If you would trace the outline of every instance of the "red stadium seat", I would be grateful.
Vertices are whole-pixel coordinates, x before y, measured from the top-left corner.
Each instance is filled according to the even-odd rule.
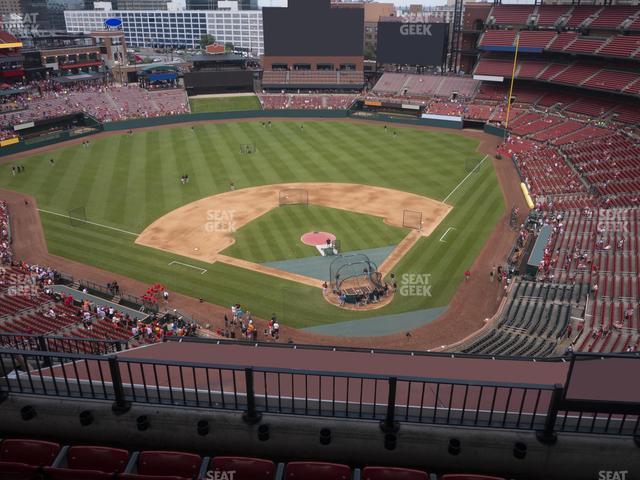
[[[429,478],[428,474],[423,471],[403,468],[383,467],[367,467],[363,469],[362,476],[362,480],[428,480]]]
[[[195,475],[198,475],[202,460],[200,456],[195,454],[179,452],[159,451],[144,451],[139,454],[137,465],[137,473],[141,475],[176,476],[190,478]]]
[[[446,474],[441,477],[441,480],[506,480],[502,477],[488,476],[483,475],[467,474]]]
[[[22,463],[12,462],[6,462],[0,461],[0,477],[4,480],[34,480],[39,479],[39,467]]]
[[[60,445],[56,443],[44,441],[24,439],[9,439],[2,441],[0,448],[0,462],[14,462],[37,466],[48,466],[52,464],[60,450]]]
[[[285,468],[285,479],[324,480],[349,480],[351,477],[351,468],[345,465],[321,462],[289,462]]]
[[[92,470],[110,473],[116,472],[120,473],[125,470],[129,456],[128,451],[120,449],[96,446],[74,446],[69,448],[67,455],[67,466],[69,469]]]
[[[45,467],[44,470],[46,480],[112,480],[116,477],[114,473],[109,473],[93,470],[75,469],[63,468]]]
[[[117,477],[118,480],[192,480],[193,477],[189,476],[189,477],[176,476],[156,475],[127,474],[119,474]]]
[[[215,471],[235,471],[236,478],[249,478],[253,480],[270,480],[274,478],[276,467],[274,462],[268,460],[245,457],[214,457],[210,464],[210,468]]]

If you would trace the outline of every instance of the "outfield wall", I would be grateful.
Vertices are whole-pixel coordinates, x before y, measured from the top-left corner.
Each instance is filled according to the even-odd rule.
[[[124,121],[102,123],[100,130],[79,135],[72,135],[67,131],[57,132],[53,135],[37,139],[23,140],[18,144],[11,145],[0,149],[0,157],[7,156],[83,137],[89,136],[102,131],[111,132],[172,125],[195,122],[208,121],[233,120],[270,118],[277,119],[312,119],[316,118],[325,119],[335,119],[350,118],[406,125],[446,128],[459,130],[463,128],[463,123],[454,121],[429,118],[400,118],[389,115],[373,114],[365,116],[354,116],[351,111],[341,110],[251,110],[247,111],[219,112],[209,112],[128,120]]]

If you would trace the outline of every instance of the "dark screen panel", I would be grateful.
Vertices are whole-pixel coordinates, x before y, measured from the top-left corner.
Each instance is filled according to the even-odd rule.
[[[395,22],[378,22],[377,60],[381,63],[435,66],[442,65],[445,58],[448,41],[448,24],[442,23],[417,23]]]
[[[241,70],[239,71],[202,71],[186,73],[184,76],[185,88],[220,87],[253,87],[253,71],[247,70]]]
[[[364,26],[364,8],[331,8],[329,0],[290,0],[288,8],[267,7],[263,8],[264,47],[266,56],[363,56]]]

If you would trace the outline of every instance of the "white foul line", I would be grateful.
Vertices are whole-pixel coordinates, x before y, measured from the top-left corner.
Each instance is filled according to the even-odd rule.
[[[484,162],[488,157],[488,155],[485,155],[485,156],[473,170],[456,186],[444,200],[442,200],[442,203],[446,203],[446,202],[457,190]]]
[[[449,227],[446,231],[442,236],[439,241],[443,243],[447,243],[448,242],[444,241],[444,237],[450,232],[448,231],[455,230],[455,228],[453,227]]]
[[[173,261],[168,264],[170,266],[174,264],[176,264],[191,268],[196,269],[201,271],[201,275],[203,275],[208,272],[207,271],[206,269],[202,269],[202,268],[191,265],[177,261]]]
[[[50,211],[42,209],[38,209],[38,211],[52,215],[74,220],[80,222],[119,232],[138,237],[140,235],[137,233],[131,232],[114,227],[109,226],[89,221]]]

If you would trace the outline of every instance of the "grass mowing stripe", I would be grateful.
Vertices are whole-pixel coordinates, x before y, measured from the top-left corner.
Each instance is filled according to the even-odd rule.
[[[304,134],[299,128],[300,122],[275,121],[271,129],[263,128],[259,121],[213,124],[154,130],[93,141],[89,150],[79,145],[25,159],[26,173],[11,178],[10,165],[0,166],[0,185],[35,194],[41,207],[65,213],[67,201],[83,200],[92,207],[90,220],[107,225],[122,224],[125,230],[136,231],[181,204],[227,190],[231,178],[240,186],[296,181],[331,181],[372,184],[443,199],[465,175],[465,159],[478,157],[476,140],[445,132],[426,132],[409,127],[400,129],[396,140],[384,135],[381,124],[353,124],[341,122],[305,122]],[[134,244],[132,238],[117,234],[70,227],[67,220],[42,216],[48,244],[55,253],[145,281],[164,281],[174,290],[224,305],[240,301],[259,316],[268,316],[274,311],[285,314],[289,325],[304,326],[444,305],[460,280],[459,274],[483,245],[504,207],[493,168],[488,164],[468,180],[450,200],[456,207],[430,237],[421,240],[398,267],[417,273],[433,273],[439,284],[432,298],[398,298],[382,312],[366,313],[340,311],[325,303],[316,289],[222,264],[205,265],[207,276],[169,268],[168,263],[181,257]],[[265,233],[256,232],[248,245],[232,245],[251,255],[264,248],[262,255],[306,254],[306,247],[289,241],[302,227],[311,228],[319,224],[335,230],[347,245],[383,246],[390,238],[403,237],[405,232],[383,224],[380,219],[344,216],[342,211],[308,211],[303,216],[287,209],[272,221],[266,236],[270,249],[264,247]],[[198,180],[183,190],[177,178],[184,169],[192,169]],[[463,223],[465,231],[454,230],[447,245],[437,241],[448,227]],[[258,154],[240,156],[240,143],[257,143]],[[114,212],[103,203],[125,205],[121,212]],[[56,168],[46,168],[49,154],[56,157]],[[76,190],[72,195],[60,194],[64,188]],[[201,266],[198,262],[186,259],[185,263]]]

